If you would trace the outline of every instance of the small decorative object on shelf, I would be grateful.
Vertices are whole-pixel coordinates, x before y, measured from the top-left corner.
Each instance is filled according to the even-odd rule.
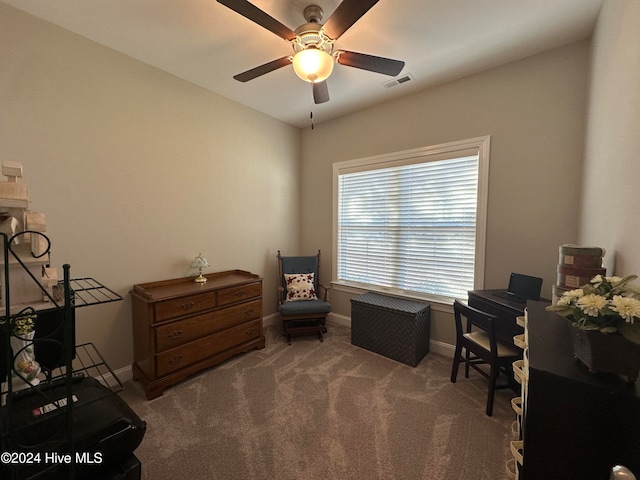
[[[38,385],[40,382],[38,375],[41,369],[39,363],[36,361],[33,341],[35,334],[35,326],[36,312],[31,308],[26,308],[15,316],[12,321],[12,335],[10,338],[10,342],[14,360],[12,374],[12,381],[14,386],[14,390],[18,390],[32,386]]]
[[[195,278],[194,282],[199,283],[203,283],[207,282],[207,278],[202,275],[202,269],[210,266],[209,261],[200,254],[192,261],[191,267],[199,270],[199,275]]]
[[[548,306],[547,310],[556,312],[569,320],[575,329],[572,336],[575,355],[593,372],[615,373],[627,376],[630,381],[635,381],[640,371],[640,287],[630,284],[638,277],[634,275],[623,277],[604,277],[598,274],[587,284],[580,288],[564,292],[555,305]]]

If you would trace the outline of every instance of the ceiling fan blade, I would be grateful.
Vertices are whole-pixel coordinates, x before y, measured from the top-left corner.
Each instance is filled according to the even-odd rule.
[[[254,5],[245,0],[216,0],[221,4],[227,7],[275,34],[288,41],[293,40],[296,36],[295,32]]]
[[[335,41],[338,38],[345,32],[361,17],[380,0],[343,0],[325,23],[324,26],[324,31],[327,36]]]
[[[323,82],[312,83],[314,102],[316,104],[320,104],[329,101],[329,95],[327,83],[326,81],[321,81]]]
[[[395,76],[399,74],[404,67],[405,63],[401,61],[354,52],[340,50],[337,60],[340,64],[352,67],[358,68],[391,76]]]
[[[246,82],[256,78],[260,76],[278,69],[288,65],[292,62],[290,57],[282,57],[244,72],[236,75],[233,78],[241,82]]]

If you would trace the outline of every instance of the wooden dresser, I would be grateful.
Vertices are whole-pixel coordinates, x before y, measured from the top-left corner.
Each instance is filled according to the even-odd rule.
[[[262,328],[262,280],[259,276],[240,270],[234,270],[206,275],[208,281],[204,283],[194,283],[193,277],[167,280],[136,285],[131,289],[132,303],[134,346],[133,378],[143,384],[148,400],[160,396],[165,388],[200,370],[213,366],[237,354],[266,346]]]

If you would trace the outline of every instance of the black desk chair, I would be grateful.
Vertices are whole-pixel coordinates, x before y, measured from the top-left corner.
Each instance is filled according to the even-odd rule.
[[[451,375],[451,382],[455,384],[460,363],[465,362],[465,378],[469,378],[469,366],[490,380],[486,411],[487,416],[492,416],[495,389],[511,387],[510,383],[496,385],[499,372],[502,371],[510,378],[509,372],[512,367],[513,362],[520,358],[521,352],[514,345],[510,345],[497,339],[494,324],[497,317],[468,306],[457,300],[454,303],[454,312],[456,328],[456,346]],[[489,372],[479,366],[484,364],[489,366]],[[466,318],[466,325],[463,330],[462,316]],[[463,347],[465,351],[464,357],[462,353]]]

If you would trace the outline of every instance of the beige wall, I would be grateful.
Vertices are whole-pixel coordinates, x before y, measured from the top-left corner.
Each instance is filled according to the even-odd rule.
[[[73,276],[94,276],[122,294],[126,301],[79,310],[79,341],[94,341],[115,369],[131,363],[130,308],[127,292],[133,283],[183,276],[192,257],[202,251],[213,263],[213,271],[239,267],[265,276],[265,315],[275,312],[275,250],[302,252],[323,251],[323,282],[331,280],[332,166],[335,162],[491,134],[491,151],[486,288],[502,287],[510,270],[543,276],[546,296],[555,280],[558,244],[566,242],[605,244],[616,251],[617,265],[626,272],[638,272],[638,226],[619,205],[638,203],[637,183],[624,180],[638,177],[640,116],[638,52],[640,21],[638,2],[607,0],[596,32],[591,91],[589,99],[590,43],[584,41],[418,93],[300,131],[0,3],[0,159],[23,162],[33,209],[46,213],[53,246],[52,264],[71,263]],[[431,338],[448,343],[453,341],[450,315],[436,312]],[[334,312],[348,317],[350,295],[333,292]],[[586,206],[580,218],[581,188]],[[585,138],[585,118],[590,121]],[[584,185],[582,167],[586,155]]]
[[[265,276],[265,312],[275,312],[275,257],[277,249],[294,250],[298,244],[299,130],[0,3],[0,160],[22,161],[33,210],[45,212],[52,245],[52,265],[70,264],[72,277],[91,276],[115,289],[126,301],[78,310],[78,341],[93,341],[114,369],[131,364],[132,350],[129,290],[134,283],[186,276],[191,259],[201,251],[213,264],[212,271],[240,268]]]
[[[578,241],[578,205],[583,152],[589,66],[589,42],[583,41],[393,101],[305,130],[302,135],[303,164],[302,169],[302,248],[308,252],[321,247],[323,254],[324,283],[331,280],[332,230],[332,164],[336,162],[486,135],[491,135],[491,149],[486,257],[485,288],[504,288],[511,270],[544,277],[543,294],[549,297],[556,278],[559,244]],[[451,316],[439,313],[432,323],[432,339],[454,344],[454,333]],[[349,294],[333,290],[331,294],[334,312],[348,317],[350,313]]]
[[[588,120],[588,138],[585,159],[585,173],[582,203],[581,232],[581,241],[587,244],[600,245],[607,247],[609,257],[615,259],[615,270],[608,272],[619,275],[640,274],[640,223],[637,218],[637,209],[640,204],[640,101],[640,0],[605,0],[594,35],[593,70]]]

